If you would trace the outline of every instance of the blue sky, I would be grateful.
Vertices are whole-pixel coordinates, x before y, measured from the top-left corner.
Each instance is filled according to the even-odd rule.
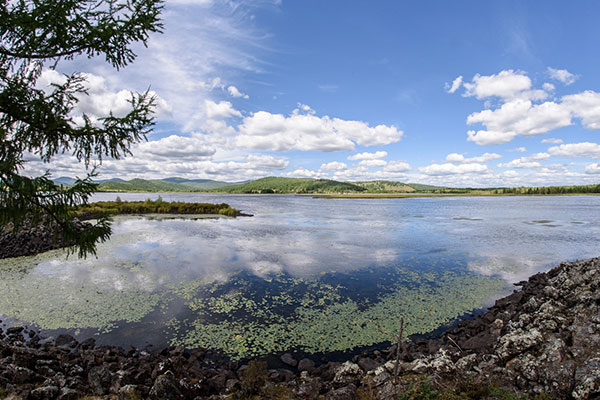
[[[408,3],[395,1],[271,1],[167,0],[164,15],[165,33],[151,37],[148,48],[137,47],[138,59],[118,73],[100,59],[82,59],[58,64],[60,73],[83,72],[89,77],[90,97],[82,100],[77,111],[95,117],[110,111],[126,113],[128,92],[151,88],[159,99],[156,128],[147,142],[133,148],[133,156],[120,160],[106,160],[99,169],[103,177],[142,178],[186,177],[236,181],[273,175],[358,180],[385,179],[457,186],[507,186],[598,183],[600,179],[600,52],[599,2],[507,1],[425,1]],[[48,166],[32,160],[28,168],[34,173],[49,168],[57,176],[82,174],[82,167],[66,154]],[[62,79],[55,71],[45,71],[40,85]]]

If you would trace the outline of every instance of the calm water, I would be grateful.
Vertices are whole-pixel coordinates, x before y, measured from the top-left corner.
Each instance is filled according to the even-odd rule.
[[[127,217],[115,219],[112,240],[99,246],[98,259],[67,259],[59,252],[0,262],[0,312],[6,324],[27,323],[51,334],[66,331],[81,336],[98,335],[98,341],[123,345],[176,344],[212,346],[238,356],[266,353],[292,346],[311,351],[338,350],[385,341],[396,325],[382,326],[394,308],[403,307],[402,315],[412,314],[416,302],[404,298],[426,296],[418,301],[429,305],[415,313],[414,333],[421,333],[464,312],[485,305],[506,292],[508,285],[564,261],[598,256],[600,229],[600,196],[377,199],[314,199],[310,197],[200,194],[160,194],[165,201],[223,202],[255,216],[246,218],[158,219]],[[339,325],[350,328],[342,337],[330,338],[331,331],[316,331],[299,338],[290,329],[304,329],[305,324],[319,324],[318,318],[338,324],[324,329],[339,330]],[[124,200],[156,199],[157,194],[118,194]],[[450,299],[456,295],[456,308],[441,307],[439,298]],[[93,200],[115,200],[115,193],[96,194]],[[465,299],[463,283],[474,295]],[[362,338],[356,342],[349,341],[349,335]]]

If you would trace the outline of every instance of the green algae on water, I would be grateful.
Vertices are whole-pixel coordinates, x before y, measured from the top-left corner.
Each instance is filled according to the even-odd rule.
[[[221,350],[236,359],[295,349],[312,352],[342,351],[394,339],[400,326],[400,319],[404,318],[406,335],[429,332],[470,310],[481,307],[482,302],[506,286],[502,279],[452,271],[419,273],[401,268],[389,268],[385,276],[390,276],[394,281],[384,294],[371,299],[354,294],[343,285],[334,286],[320,282],[323,278],[313,281],[288,277],[281,275],[270,278],[270,288],[257,297],[253,290],[259,282],[253,281],[221,283],[207,289],[199,289],[198,296],[188,302],[188,306],[198,313],[195,320],[183,327],[183,323],[176,323],[177,328],[171,344],[189,347],[203,347]],[[211,292],[215,296],[206,298],[202,291]]]

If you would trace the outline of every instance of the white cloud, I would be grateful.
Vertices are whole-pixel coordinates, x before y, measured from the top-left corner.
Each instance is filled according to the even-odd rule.
[[[289,162],[285,158],[268,155],[251,154],[246,157],[246,162],[253,166],[254,168],[270,170],[281,170],[287,168]]]
[[[525,147],[517,147],[519,148],[515,148],[507,150],[509,152],[516,152],[523,153],[527,151]]]
[[[499,73],[487,76],[477,74],[473,77],[472,82],[464,82],[463,85],[466,89],[464,96],[474,96],[478,99],[482,99],[490,97],[499,97],[505,99],[512,99],[521,95],[525,91],[531,88],[531,80],[524,72],[511,70],[504,70]]]
[[[147,156],[155,156],[166,159],[176,158],[179,159],[192,159],[196,160],[206,158],[215,154],[216,150],[197,138],[172,135],[158,140],[140,143],[134,150],[136,156],[143,157],[144,153]]]
[[[407,171],[411,169],[411,168],[409,163],[404,161],[391,161],[387,163],[387,164],[383,169],[384,172],[389,173],[399,173]]]
[[[579,77],[571,73],[565,69],[555,69],[551,67],[547,68],[548,73],[551,78],[559,81],[567,85],[574,83]]]
[[[227,88],[227,90],[231,97],[249,99],[249,97],[248,95],[241,92],[234,86],[233,87],[232,85]]]
[[[489,170],[487,166],[483,164],[477,163],[467,163],[458,165],[450,163],[445,163],[443,164],[432,164],[428,166],[424,167],[420,167],[419,170],[427,175],[451,175],[456,174],[475,173],[479,173],[488,172]]]
[[[347,165],[346,164],[342,162],[338,162],[334,161],[335,162],[331,162],[324,164],[321,165],[320,170],[325,171],[342,171],[347,169]]]
[[[544,83],[542,86],[544,91],[548,92],[549,93],[553,92],[555,90],[555,86],[553,84],[549,83]]]
[[[563,143],[563,141],[562,139],[554,138],[549,138],[541,140],[541,143],[555,144],[559,144]]]
[[[585,128],[592,130],[596,130],[600,129],[600,93],[589,90],[577,94],[567,95],[562,98],[564,107],[572,112],[577,117],[582,119],[582,123]]]
[[[82,73],[81,75],[85,80],[82,85],[87,89],[87,94],[81,93],[76,96],[78,101],[73,111],[74,120],[78,123],[83,123],[82,114],[86,114],[94,123],[111,112],[118,117],[124,116],[132,109],[131,104],[132,92],[128,90],[124,90],[114,91],[110,89],[105,78],[91,73]],[[49,93],[52,90],[51,84],[64,84],[66,81],[66,76],[54,70],[44,69],[37,82],[37,86]],[[155,115],[162,116],[169,114],[172,110],[168,103],[154,92],[150,90],[149,94],[156,97],[156,102]]]
[[[344,120],[327,116],[317,117],[309,106],[306,114],[301,114],[297,108],[290,116],[263,111],[259,111],[243,119],[243,123],[237,127],[240,134],[237,138],[237,145],[244,148],[278,151],[301,150],[336,151],[353,150],[356,145],[366,146],[385,145],[399,141],[404,133],[393,126],[379,125],[372,127],[365,122]]]
[[[370,167],[383,167],[387,165],[387,161],[383,160],[363,160],[358,163],[359,166]]]
[[[365,152],[352,155],[347,158],[349,160],[372,160],[385,158],[388,154],[386,151],[378,151],[374,153]]]
[[[291,172],[283,173],[282,176],[300,178],[327,178],[327,174],[323,173],[319,171],[314,171],[303,168],[299,168]]]
[[[592,158],[600,158],[600,144],[589,142],[581,142],[583,143],[563,144],[559,146],[555,146],[548,149],[548,153],[553,156],[566,157],[571,158],[575,157]]]
[[[454,79],[451,85],[447,83],[445,84],[445,88],[448,93],[453,93],[457,91],[460,87],[462,85],[463,77],[461,76],[459,76],[455,79]]]
[[[600,163],[594,163],[586,166],[585,171],[585,173],[590,174],[600,174]]]
[[[517,99],[503,104],[500,108],[493,110],[486,110],[468,115],[467,124],[482,123],[488,130],[468,131],[468,140],[482,145],[509,143],[515,136],[529,136],[542,134],[552,130],[571,125],[571,112],[566,108],[554,102],[547,102],[540,104],[533,104],[528,100]]]
[[[538,168],[542,166],[538,161],[543,161],[549,159],[550,155],[547,153],[537,153],[532,155],[513,160],[507,163],[498,164],[498,167],[503,168]]]
[[[446,161],[457,163],[485,163],[491,160],[496,159],[502,158],[502,156],[498,154],[494,153],[487,153],[487,152],[482,155],[477,157],[465,158],[463,154],[453,153],[446,155]]]
[[[234,109],[231,103],[227,101],[220,101],[218,104],[210,100],[205,100],[204,104],[206,116],[210,119],[215,118],[227,118],[235,116],[238,117],[242,117],[242,115],[239,111]]]

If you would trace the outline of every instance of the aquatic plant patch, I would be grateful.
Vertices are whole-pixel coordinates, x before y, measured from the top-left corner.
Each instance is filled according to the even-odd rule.
[[[311,281],[279,275],[268,278],[268,289],[261,291],[261,283],[255,280],[233,280],[208,287],[197,285],[195,294],[186,292],[188,307],[196,313],[196,319],[187,322],[172,320],[170,325],[174,333],[171,344],[189,347],[203,347],[221,350],[235,359],[295,349],[310,352],[342,351],[395,339],[400,326],[400,319],[404,317],[406,334],[426,333],[473,309],[481,307],[482,302],[505,287],[505,281],[495,277],[486,277],[455,271],[421,273],[402,268],[382,268],[376,275],[388,277],[391,282],[382,295],[373,298],[350,290],[342,283],[350,279],[351,275],[344,277],[335,274],[341,283],[336,286],[322,283],[324,277]]]

